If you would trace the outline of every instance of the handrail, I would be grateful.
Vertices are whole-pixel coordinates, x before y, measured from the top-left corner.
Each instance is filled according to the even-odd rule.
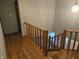
[[[31,26],[43,31],[47,31],[49,30],[45,30],[32,25],[26,22],[23,23],[26,24],[31,25]]]
[[[66,32],[79,32],[79,29],[65,29]]]
[[[62,33],[56,35],[53,37],[56,37],[64,34]]]

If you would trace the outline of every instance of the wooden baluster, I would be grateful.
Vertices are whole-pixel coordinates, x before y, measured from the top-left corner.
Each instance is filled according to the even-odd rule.
[[[72,32],[71,31],[70,35],[68,47],[68,51],[69,50],[71,41],[72,36]]]
[[[54,42],[54,37],[52,37],[52,43],[51,47],[52,51],[54,47],[54,43],[53,40]]]
[[[75,38],[73,46],[73,51],[74,49],[77,37],[77,31],[75,34]]]
[[[32,25],[32,39],[33,41],[34,31],[33,33],[34,30]]]
[[[36,27],[36,43],[38,46],[38,33],[37,35],[38,29]]]
[[[28,31],[28,38],[29,36],[29,25],[27,23]]]
[[[44,48],[44,34],[45,34],[43,30],[42,34],[43,32],[43,41],[42,39],[43,43],[43,50]]]
[[[34,28],[32,26],[32,37],[34,43]]]
[[[57,40],[58,36],[56,36],[56,38],[55,45],[56,43],[55,47],[57,50]]]
[[[39,48],[40,46],[40,28],[39,30]]]
[[[61,46],[62,49],[64,49],[65,41],[66,35],[66,31],[65,29],[62,35]]]
[[[29,23],[29,36],[31,39],[31,25]]]
[[[31,37],[33,42],[33,26],[31,26],[31,32],[32,36]]]
[[[33,39],[34,44],[35,42],[35,28],[33,26],[33,34],[34,32]]]
[[[37,44],[39,47],[39,29],[37,27]]]
[[[38,34],[38,45],[40,48],[40,28],[38,31],[39,36]]]
[[[26,27],[27,33],[27,37],[29,37],[28,25],[26,22]]]
[[[59,41],[60,39],[60,50],[62,46],[62,38],[63,34],[61,35]]]
[[[41,36],[42,38],[41,33],[41,29],[40,32],[40,50],[41,48]]]
[[[33,28],[31,24],[31,37],[33,41]]]
[[[24,22],[23,25],[24,36],[27,36],[25,35],[26,33],[26,24]]]
[[[28,23],[28,32],[29,34],[28,35],[30,39],[30,27]]]
[[[26,28],[26,37],[27,35],[27,24],[25,22]]]
[[[36,39],[36,46],[37,44],[37,28],[35,26],[36,32],[36,36],[35,41]]]
[[[79,43],[78,46],[77,51],[79,51]]]
[[[51,44],[50,40],[51,42],[51,37],[49,35],[49,41],[48,39],[49,43],[49,51],[50,49],[50,45],[51,47],[50,42]]]
[[[35,30],[33,26],[33,39],[35,35]]]
[[[29,36],[29,25],[27,23],[28,29],[28,38]]]
[[[59,38],[60,36],[58,34],[57,41],[57,50],[59,47]]]
[[[44,44],[44,39],[43,30],[41,33],[42,37],[41,35],[41,39],[42,45],[41,43],[43,49]]]
[[[55,45],[56,41],[55,43],[56,39],[56,35],[54,38],[54,51],[55,49]]]
[[[32,40],[32,29],[31,31],[32,27],[30,24],[30,37]]]
[[[46,57],[47,55],[47,45],[48,35],[48,31],[44,31],[43,36],[44,34],[44,45],[43,50],[45,54]]]
[[[66,58],[67,59],[68,59],[69,50],[71,41],[72,36],[72,32],[71,31],[70,35],[68,47]]]
[[[36,34],[35,31],[35,27],[33,27],[34,31],[34,44],[35,42],[35,38]]]
[[[35,30],[35,45],[37,43],[36,40],[36,27]]]

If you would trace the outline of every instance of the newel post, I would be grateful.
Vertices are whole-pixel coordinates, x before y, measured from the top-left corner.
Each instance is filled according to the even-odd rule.
[[[47,45],[48,35],[48,31],[44,31],[43,36],[44,34],[43,38],[44,36],[44,41],[43,50],[46,57],[47,55]]]
[[[64,30],[62,36],[62,44],[61,48],[64,49],[65,43],[66,34],[66,30]]]

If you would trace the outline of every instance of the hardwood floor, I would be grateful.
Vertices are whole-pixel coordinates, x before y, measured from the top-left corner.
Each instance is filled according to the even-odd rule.
[[[32,41],[25,37],[24,38],[18,35],[19,36],[15,35],[10,35],[5,37],[6,39],[6,44],[7,58],[10,59],[48,59],[48,58],[44,56],[42,50],[39,49],[41,48],[38,48],[31,42]]]
[[[8,59],[23,59],[25,56],[27,59],[27,55],[26,57],[25,54],[22,49],[22,45],[21,38],[20,38],[15,35],[10,35],[5,37],[6,39],[6,45],[7,55]],[[23,57],[22,55],[23,53]]]
[[[5,38],[6,42],[6,47],[7,55],[7,59],[66,59],[66,51],[62,50],[58,52],[59,51],[54,52],[50,52],[49,51],[48,56],[44,56],[43,52],[41,51],[43,50],[39,50],[41,49],[35,45],[30,39],[26,37],[21,37],[23,36],[19,35],[13,34],[15,35],[11,35],[5,36],[6,40]],[[70,54],[68,59],[69,59],[76,59],[74,58],[76,53],[75,54],[74,52],[72,56],[71,53],[72,55],[72,53],[71,52]],[[71,56],[73,57],[71,58],[70,58],[70,56]]]

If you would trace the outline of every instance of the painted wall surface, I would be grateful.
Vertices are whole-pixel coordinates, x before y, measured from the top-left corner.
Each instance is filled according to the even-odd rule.
[[[6,51],[5,46],[5,42],[2,29],[1,25],[1,21],[0,23],[0,59],[7,59],[6,56]]]
[[[48,28],[49,32],[53,31],[54,23],[55,18],[54,20],[55,16],[55,1],[57,0],[49,0],[49,13],[48,17],[49,15],[48,20]]]
[[[14,4],[13,0],[0,0],[0,16],[2,21],[3,29],[5,34],[16,32],[18,32],[18,28],[16,16]]]
[[[75,0],[56,0],[55,13],[54,27],[54,31],[57,33],[59,33],[63,31],[63,29],[79,29],[79,12],[75,13],[72,13],[71,9],[75,2]]]
[[[20,15],[21,19],[21,21],[22,27],[21,25],[22,29],[22,32],[24,31],[23,26],[24,21],[25,21],[33,25],[42,29],[49,30],[49,31],[53,31],[53,25],[54,17],[54,13],[55,9],[54,11],[55,7],[55,0],[18,0],[19,8]],[[25,33],[23,33],[23,34],[24,34]]]

